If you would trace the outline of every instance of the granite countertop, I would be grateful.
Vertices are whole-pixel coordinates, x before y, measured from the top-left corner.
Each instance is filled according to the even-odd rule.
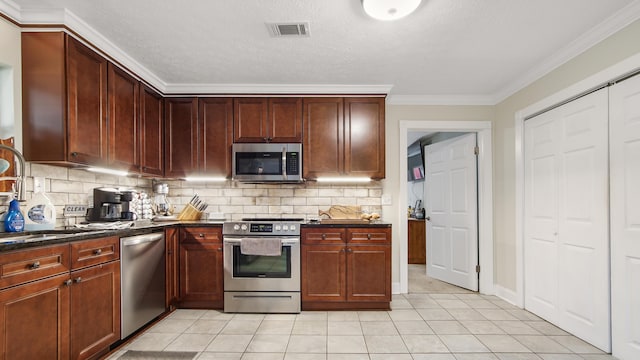
[[[217,227],[222,225],[225,221],[215,220],[199,220],[197,221],[164,221],[160,222],[144,221],[135,221],[131,227],[116,229],[90,228],[86,227],[82,228],[57,228],[53,230],[37,231],[31,231],[16,233],[5,233],[0,232],[0,253],[15,250],[40,246],[61,244],[84,240],[113,236],[124,237],[133,236],[157,231],[161,231],[168,227],[179,226]],[[304,227],[325,227],[329,228],[342,227],[391,227],[390,223],[379,222],[364,224],[360,223],[354,224],[329,224],[318,222],[307,222],[302,225]]]

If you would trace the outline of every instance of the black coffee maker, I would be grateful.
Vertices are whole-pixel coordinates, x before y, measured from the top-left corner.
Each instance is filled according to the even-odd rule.
[[[86,218],[88,221],[99,222],[119,221],[122,220],[122,193],[114,188],[93,188],[93,207],[88,209]]]

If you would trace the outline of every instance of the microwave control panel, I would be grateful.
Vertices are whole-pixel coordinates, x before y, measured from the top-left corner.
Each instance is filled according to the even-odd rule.
[[[286,155],[286,170],[288,175],[298,175],[300,174],[299,163],[299,153],[297,152],[287,152]]]

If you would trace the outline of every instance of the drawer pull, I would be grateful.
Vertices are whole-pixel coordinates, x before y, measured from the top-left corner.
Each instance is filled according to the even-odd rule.
[[[40,266],[40,262],[38,261],[36,261],[30,265],[30,268],[33,269],[38,269]]]
[[[201,233],[199,233],[199,237],[201,238],[205,238],[205,234]]]
[[[70,286],[72,284],[72,280],[71,279],[67,279],[63,284],[66,286]]]
[[[75,281],[73,282],[78,283],[82,282],[82,278],[80,277],[78,277],[73,280]]]
[[[372,236],[369,232],[367,235],[367,239],[371,240],[370,239],[372,238]]]
[[[97,249],[95,250],[94,250],[93,254],[96,256],[98,256],[102,254],[102,249]]]
[[[326,240],[326,234],[323,233],[321,236],[322,239],[325,240]]]

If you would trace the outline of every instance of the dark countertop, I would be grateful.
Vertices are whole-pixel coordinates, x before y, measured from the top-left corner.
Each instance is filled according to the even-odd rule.
[[[53,230],[35,231],[12,233],[0,232],[0,253],[16,250],[35,247],[61,244],[90,239],[107,237],[111,236],[124,237],[132,236],[149,233],[156,231],[163,231],[165,228],[178,226],[219,227],[225,222],[221,221],[213,221],[202,220],[198,221],[168,221],[164,222],[136,221],[133,226],[125,229],[73,228],[57,228]],[[367,224],[325,224],[317,222],[309,222],[302,225],[305,227],[322,228],[351,227],[366,227],[381,228],[391,227],[391,223],[385,223],[379,222]],[[19,238],[14,242],[8,242],[2,243],[3,240],[7,240],[10,238]],[[32,237],[28,239],[23,239],[28,236]],[[47,237],[43,237],[46,233]]]

